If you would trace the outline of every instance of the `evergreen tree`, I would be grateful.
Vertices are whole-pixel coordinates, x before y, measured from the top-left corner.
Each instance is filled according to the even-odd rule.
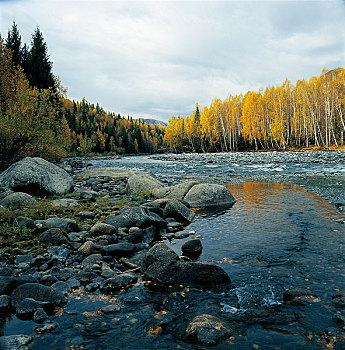
[[[49,61],[49,57],[47,48],[47,44],[45,42],[41,31],[37,27],[32,37],[31,48],[29,54],[29,62],[27,74],[31,86],[34,86],[40,89],[46,89],[50,87],[56,92],[56,85],[54,76],[52,72],[52,62]]]
[[[5,48],[12,51],[12,60],[14,64],[18,65],[18,64],[22,65],[21,52],[21,37],[18,30],[17,26],[15,22],[13,22],[12,29],[8,31],[8,35],[5,44]]]

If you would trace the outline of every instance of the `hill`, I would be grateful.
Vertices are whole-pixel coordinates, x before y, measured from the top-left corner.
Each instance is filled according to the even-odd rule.
[[[140,121],[145,124],[157,126],[167,127],[169,123],[161,121],[160,120],[152,119],[141,119],[140,117]]]

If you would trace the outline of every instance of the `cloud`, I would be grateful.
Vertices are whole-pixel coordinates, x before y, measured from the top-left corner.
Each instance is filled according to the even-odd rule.
[[[94,0],[82,1],[23,0],[0,3],[0,31],[4,36],[15,19],[24,41],[29,42],[34,28],[38,25],[44,34],[54,66],[54,71],[67,87],[69,98],[81,99],[84,95],[90,102],[99,102],[105,109],[126,115],[150,117],[166,120],[172,115],[189,115],[197,102],[202,105],[208,105],[214,97],[225,98],[229,93],[235,94],[282,82],[287,78],[293,81],[319,74],[324,65],[331,69],[344,64],[344,5],[342,1],[278,1],[274,2],[258,1],[222,1],[218,2],[190,1],[99,1]]]

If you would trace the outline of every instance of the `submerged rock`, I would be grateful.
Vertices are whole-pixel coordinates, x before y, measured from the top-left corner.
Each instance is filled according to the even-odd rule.
[[[224,322],[218,318],[214,316],[206,314],[199,315],[201,316],[196,316],[188,325],[185,331],[184,338],[187,342],[198,343],[209,346],[215,345],[218,343],[230,334],[230,330]]]
[[[8,336],[1,336],[0,339],[0,349],[7,350],[22,350],[29,349],[28,345],[32,342],[34,338],[33,336],[23,335],[12,335]]]
[[[141,271],[148,277],[158,281],[161,283],[174,285],[185,284],[199,288],[214,289],[230,284],[230,279],[226,272],[221,268],[215,265],[204,264],[186,261],[182,260],[174,251],[166,246],[162,241],[154,245],[151,249],[146,252],[142,262]]]
[[[301,287],[297,287],[285,291],[283,295],[283,298],[284,302],[295,303],[307,303],[319,301],[317,297],[310,289]]]
[[[73,187],[73,179],[66,171],[55,165],[41,158],[33,158],[27,157],[12,165],[0,175],[0,187],[8,188],[16,191],[20,191],[34,195],[42,196],[51,195],[63,195],[70,191]]]

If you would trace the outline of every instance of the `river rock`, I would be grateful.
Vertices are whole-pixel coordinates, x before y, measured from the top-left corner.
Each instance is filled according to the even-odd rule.
[[[56,281],[51,287],[55,289],[63,294],[65,294],[69,293],[72,289],[70,285],[66,282],[62,281]]]
[[[224,186],[216,184],[201,183],[193,186],[188,192],[184,198],[184,200],[188,202],[191,207],[207,207],[226,206],[230,206],[234,204],[235,200],[229,190]]]
[[[76,199],[68,198],[63,198],[61,199],[57,199],[52,202],[52,204],[54,207],[69,208],[76,208],[80,207],[80,205]]]
[[[113,225],[105,224],[107,223],[101,223],[99,222],[97,223],[91,227],[90,231],[94,236],[111,235],[116,234],[117,230],[116,229]]]
[[[317,297],[309,288],[297,287],[285,291],[283,295],[283,300],[284,302],[297,303],[313,302],[317,300]]]
[[[91,241],[87,241],[78,249],[78,253],[84,255],[90,255],[93,251],[95,247],[95,244]]]
[[[27,157],[12,165],[0,175],[0,187],[9,188],[15,191],[20,191],[34,195],[42,196],[53,195],[63,195],[70,191],[73,187],[73,179],[68,173],[59,167],[41,158],[33,158]]]
[[[181,246],[182,252],[183,255],[189,257],[189,258],[194,259],[200,256],[203,248],[200,239],[195,238],[187,241]]]
[[[8,276],[0,276],[0,295],[10,295],[17,285],[16,283],[16,279],[12,277]]]
[[[121,210],[119,215],[112,215],[107,218],[104,222],[113,226],[117,229],[120,227],[129,228],[135,226],[142,228],[145,228],[153,225],[157,228],[162,228],[166,227],[166,222],[159,216],[146,208],[142,207],[128,207]]]
[[[93,265],[102,263],[103,259],[102,255],[100,254],[92,254],[88,256],[82,261],[81,265],[85,267],[92,267]]]
[[[39,308],[35,311],[33,319],[36,323],[41,323],[45,321],[48,317],[47,313],[45,312],[43,308]]]
[[[127,183],[126,188],[127,193],[131,194],[133,193],[148,192],[152,192],[153,189],[163,187],[163,184],[158,180],[147,174],[135,174],[129,178]]]
[[[191,188],[197,184],[199,184],[199,182],[195,181],[188,181],[180,184],[168,187],[164,187],[156,188],[152,190],[152,193],[155,198],[163,198],[180,199],[182,200]]]
[[[41,284],[35,283],[27,283],[17,287],[11,294],[11,303],[13,307],[17,307],[22,300],[26,298],[31,298],[37,301],[46,303],[50,306],[57,306],[61,304],[66,302],[66,299],[63,294],[55,289]]]
[[[187,342],[195,343],[199,343],[207,346],[211,346],[215,345],[225,338],[230,334],[230,330],[224,322],[218,318],[214,316],[206,314],[204,314],[195,317],[188,325],[185,331],[184,338]]]
[[[40,235],[39,239],[41,243],[49,245],[60,245],[64,244],[68,242],[68,240],[63,233],[61,229],[57,228],[52,228],[46,231],[45,231]]]
[[[30,195],[26,193],[22,192],[15,192],[11,194],[10,194],[0,201],[0,205],[1,205],[6,208],[13,208],[21,206],[28,206],[33,205],[37,203],[35,199]]]
[[[8,336],[1,336],[0,339],[0,349],[7,350],[25,350],[29,349],[28,345],[32,342],[34,338],[33,336],[23,335],[12,335]]]
[[[122,243],[114,244],[106,246],[102,248],[102,252],[106,255],[110,255],[122,257],[127,257],[133,255],[138,249],[136,245],[131,243],[124,242]]]
[[[115,291],[130,284],[136,283],[137,279],[136,275],[132,273],[124,273],[111,278],[110,278],[105,281],[101,284],[100,289],[103,292],[110,292]]]
[[[10,303],[11,301],[9,296],[7,295],[0,295],[0,310],[2,310],[10,307]]]
[[[39,308],[43,308],[43,306],[47,303],[38,301],[32,298],[26,298],[24,299],[19,301],[17,306],[16,309],[16,313],[17,315],[28,316],[33,316],[33,315]]]
[[[159,242],[146,252],[142,262],[141,271],[149,278],[159,281],[160,283],[176,285],[185,284],[199,288],[214,289],[230,284],[230,279],[226,272],[221,268],[219,266],[192,262],[182,260],[174,251],[166,246],[163,242]]]
[[[78,224],[77,224],[75,220],[60,218],[49,218],[45,220],[37,220],[36,219],[35,224],[41,226],[41,227],[54,228],[59,228],[67,232],[78,232],[79,230]]]
[[[174,218],[178,221],[181,222],[186,222],[190,223],[191,222],[195,219],[195,213],[193,212],[186,206],[180,201],[176,199],[169,199],[166,204],[164,208],[163,215],[164,218],[171,217],[169,218]]]
[[[14,219],[13,226],[18,227],[32,229],[36,228],[36,227],[33,220],[30,218],[20,216]]]

